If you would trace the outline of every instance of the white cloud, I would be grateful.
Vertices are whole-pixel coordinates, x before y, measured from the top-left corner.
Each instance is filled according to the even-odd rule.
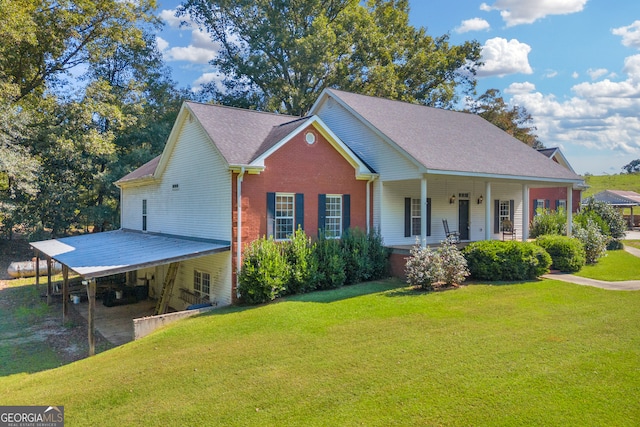
[[[192,83],[192,92],[199,92],[203,86],[207,84],[214,83],[219,89],[223,89],[222,82],[224,78],[220,73],[204,73]]]
[[[607,156],[617,153],[640,155],[640,117],[636,114],[640,107],[640,54],[626,58],[624,69],[627,78],[622,81],[605,80],[596,82],[587,81],[576,84],[572,87],[573,96],[566,99],[558,99],[552,94],[546,95],[536,91],[531,84],[512,84],[506,92],[512,94],[511,104],[524,106],[534,119],[539,139],[548,146],[568,144],[578,147],[585,147],[602,150],[608,150]]]
[[[455,31],[458,33],[464,33],[472,31],[482,31],[490,29],[490,24],[486,20],[479,18],[471,18],[473,19],[464,20],[459,27],[456,27]]]
[[[502,17],[508,27],[523,24],[530,24],[549,15],[558,15],[575,13],[583,10],[587,0],[497,0],[491,5],[482,2],[480,9],[486,11],[499,10]]]
[[[579,73],[575,71],[574,71],[571,76],[571,77],[575,79],[579,78]]]
[[[548,70],[544,75],[545,78],[554,78],[558,76],[558,72],[554,70]]]
[[[185,26],[190,27],[192,23],[190,17],[176,17],[176,9],[166,9],[161,11],[159,15],[160,19],[167,23],[171,28],[179,29]]]
[[[612,34],[622,36],[622,45],[629,47],[634,47],[640,49],[640,20],[635,20],[631,25],[617,28],[613,29]]]
[[[601,77],[607,74],[609,70],[602,68],[598,68],[600,69],[591,69],[587,70],[587,74],[590,76],[591,80],[596,80]]]
[[[159,50],[159,51],[163,52],[164,51],[169,47],[169,43],[165,40],[162,38],[158,36],[157,38],[156,36],[156,43]]]
[[[533,92],[535,89],[535,84],[528,82],[521,83],[513,83],[507,87],[504,91],[505,93],[514,95],[519,94],[524,94]]]
[[[497,76],[502,77],[509,74],[523,73],[532,75],[533,71],[528,61],[528,55],[531,50],[530,46],[515,39],[507,41],[506,39],[497,37],[486,41],[482,49],[482,59],[484,64],[478,71],[478,77]]]

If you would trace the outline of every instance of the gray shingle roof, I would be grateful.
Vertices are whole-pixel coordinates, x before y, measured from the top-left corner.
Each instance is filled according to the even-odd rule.
[[[472,174],[503,175],[509,177],[526,177],[580,181],[581,177],[563,167],[500,129],[477,115],[434,108],[403,102],[345,92],[331,89],[326,92],[348,106],[376,129],[398,145],[403,150],[429,170],[434,171],[448,171]]]
[[[158,156],[153,159],[123,177],[116,182],[119,183],[143,178],[152,177],[159,163],[161,156]]]
[[[640,205],[640,194],[632,191],[616,190],[605,190],[592,196],[595,200],[600,201],[616,206],[635,206]]]
[[[301,117],[261,112],[224,106],[186,102],[186,106],[191,110],[220,151],[223,156],[230,165],[245,165],[249,163],[286,135],[277,131],[280,126],[300,119]],[[290,131],[301,124],[300,123],[285,127]],[[273,134],[283,135],[279,138]]]

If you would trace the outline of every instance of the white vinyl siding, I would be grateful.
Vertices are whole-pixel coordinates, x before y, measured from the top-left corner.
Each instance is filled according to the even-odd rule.
[[[225,161],[213,146],[198,123],[187,119],[183,123],[178,135],[179,140],[175,145],[160,181],[141,186],[125,187],[122,191],[122,228],[141,230],[140,212],[141,200],[146,199],[148,206],[148,231],[194,237],[227,240],[231,240],[231,174]]]

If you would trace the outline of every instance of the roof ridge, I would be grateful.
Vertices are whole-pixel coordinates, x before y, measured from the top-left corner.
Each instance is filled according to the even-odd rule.
[[[215,107],[234,110],[245,112],[256,113],[280,117],[292,117],[296,120],[300,117],[291,115],[274,112],[264,111],[246,108],[225,105],[223,104],[213,104],[189,100],[184,103],[198,105],[206,107]]]

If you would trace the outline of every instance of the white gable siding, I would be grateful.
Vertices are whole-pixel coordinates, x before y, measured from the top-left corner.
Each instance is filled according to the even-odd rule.
[[[210,293],[211,299],[217,301],[218,306],[230,305],[232,300],[231,295],[231,251],[221,253],[181,262],[176,279],[174,291],[170,299],[169,305],[177,310],[185,310],[190,304],[180,298],[180,287],[192,291],[193,291],[194,270],[209,273],[211,278],[211,286]]]
[[[147,199],[147,231],[203,238],[231,240],[231,174],[224,160],[214,148],[197,122],[186,119],[177,137],[178,138],[159,183],[123,189],[122,212],[122,224],[124,228],[142,229],[142,200]]]
[[[343,107],[332,99],[328,99],[320,108],[317,114],[338,137],[350,147],[355,154],[359,156],[378,173],[383,181],[419,178],[419,172],[417,166],[393,148],[373,131],[356,118]]]

